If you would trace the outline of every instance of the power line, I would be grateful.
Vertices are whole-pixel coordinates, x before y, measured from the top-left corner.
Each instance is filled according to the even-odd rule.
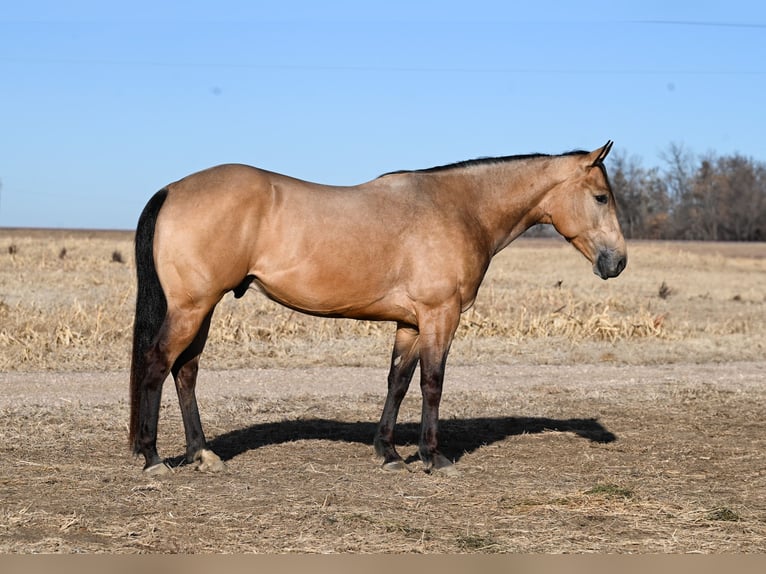
[[[701,27],[736,28],[745,28],[762,29],[766,28],[766,23],[752,23],[734,22],[712,21],[697,21],[675,20],[628,20],[627,23],[639,24],[662,25],[682,26]]]
[[[343,65],[321,64],[279,64],[216,62],[180,62],[141,60],[94,59],[24,58],[0,58],[0,62],[31,65],[93,66],[153,68],[198,68],[255,70],[289,72],[393,73],[477,74],[608,75],[618,76],[623,75],[693,75],[710,76],[715,75],[738,76],[754,76],[766,74],[766,70],[681,69],[641,68],[632,69],[608,68],[540,68],[518,67],[472,67],[428,66]]]

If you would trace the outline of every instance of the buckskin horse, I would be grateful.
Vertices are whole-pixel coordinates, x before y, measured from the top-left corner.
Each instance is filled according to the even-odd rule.
[[[144,472],[156,474],[168,471],[156,448],[162,386],[169,373],[174,377],[186,436],[186,459],[200,470],[221,471],[226,465],[207,447],[195,395],[198,363],[206,341],[214,308],[228,291],[239,299],[252,286],[283,306],[315,316],[396,322],[386,398],[373,446],[386,471],[407,468],[395,448],[394,431],[399,409],[418,363],[422,396],[422,414],[418,453],[426,471],[452,471],[452,462],[440,452],[438,441],[439,406],[447,356],[462,313],[471,307],[493,256],[534,224],[550,224],[592,263],[594,273],[604,279],[618,276],[626,266],[626,248],[604,162],[612,146],[612,141],[592,152],[578,151],[557,155],[534,154],[472,160],[427,169],[387,173],[364,184],[347,187],[320,185],[244,165],[222,165],[195,173],[160,190],[149,200],[139,218],[135,239],[137,294],[130,380],[130,444],[145,460]]]

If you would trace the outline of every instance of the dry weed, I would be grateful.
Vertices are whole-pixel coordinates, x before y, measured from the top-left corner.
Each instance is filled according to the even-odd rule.
[[[604,355],[604,347],[588,360],[653,360],[689,360],[752,358],[763,351],[756,345],[743,345],[743,339],[762,339],[766,331],[766,287],[763,282],[766,259],[727,250],[727,254],[684,251],[679,245],[645,242],[630,246],[630,264],[623,276],[605,283],[591,274],[587,263],[570,247],[556,240],[519,240],[495,259],[474,307],[465,314],[459,328],[453,361],[508,360],[558,361],[560,355],[581,360],[587,349],[608,343],[616,351]],[[132,253],[132,234],[125,232],[31,232],[0,230],[0,243],[12,246],[0,258],[0,370],[11,370],[128,368],[135,284],[133,261],[121,253]],[[206,365],[219,368],[285,365],[385,365],[394,330],[391,324],[314,318],[297,313],[267,300],[253,289],[242,301],[227,295],[216,310],[204,359]],[[632,349],[629,358],[617,349],[629,343]],[[673,289],[663,281],[672,271]]]

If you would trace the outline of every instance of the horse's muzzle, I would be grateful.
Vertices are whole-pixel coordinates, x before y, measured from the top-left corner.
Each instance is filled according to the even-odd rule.
[[[594,266],[594,273],[605,280],[610,278],[617,277],[625,269],[627,262],[627,255],[610,250],[601,250]]]

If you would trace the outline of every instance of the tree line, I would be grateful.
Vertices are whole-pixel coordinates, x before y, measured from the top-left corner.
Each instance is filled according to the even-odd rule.
[[[645,168],[640,159],[613,152],[609,162],[610,179],[617,201],[621,227],[626,238],[743,241],[766,241],[766,164],[741,155],[694,154],[679,144],[671,144],[660,156],[664,166]]]

